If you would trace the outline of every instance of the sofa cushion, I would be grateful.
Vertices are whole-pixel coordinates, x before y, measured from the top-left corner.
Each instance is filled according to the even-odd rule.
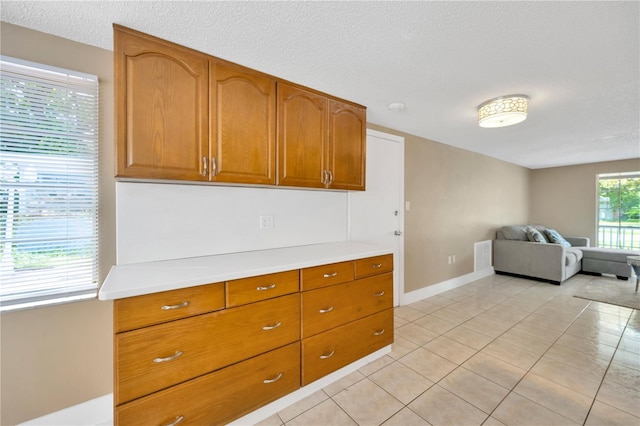
[[[583,253],[580,249],[574,248],[569,248],[565,250],[565,266],[569,266],[574,264],[581,260],[583,257]]]
[[[627,260],[626,257],[640,254],[638,251],[630,250],[608,248],[592,247],[581,247],[580,249],[583,253],[585,259],[594,259],[611,262],[617,262],[626,264]]]
[[[560,234],[560,233],[553,229],[546,229],[545,232],[549,242],[557,244],[560,244],[566,247],[571,247],[571,244],[563,238]]]
[[[526,233],[526,225],[512,225],[510,226],[505,226],[499,229],[497,236],[498,239],[515,240],[524,241],[528,241]]]
[[[547,243],[547,241],[543,234],[537,229],[532,227],[527,227],[526,230],[526,234],[529,241],[543,243]]]

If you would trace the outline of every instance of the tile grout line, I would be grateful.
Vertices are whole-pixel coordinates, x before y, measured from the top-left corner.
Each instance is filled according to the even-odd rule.
[[[634,309],[632,309],[628,317],[619,339],[618,343],[610,360],[604,373],[598,388],[595,393],[584,421],[583,422],[583,426],[585,425],[587,420],[589,417],[597,399],[598,394],[606,378],[608,372],[613,362],[613,360],[617,352],[626,330],[633,314]],[[623,410],[616,407],[612,407],[625,412],[627,411]]]
[[[588,308],[589,304],[588,304],[576,314],[574,318],[568,326],[563,329],[561,333],[549,346],[537,359],[532,366],[527,369],[525,373],[515,384],[509,391],[505,396],[488,415],[483,424],[492,416],[495,411],[500,405],[515,389],[522,380],[549,350],[565,333],[568,328],[570,328],[580,315]],[[480,349],[476,351],[476,354],[480,352],[489,345],[494,342],[510,330],[532,315],[540,309],[550,302],[556,297],[563,294],[571,295],[567,293],[567,289],[560,291],[552,297],[548,299],[545,303],[529,314],[521,319],[510,327],[494,338]],[[520,292],[509,295],[509,297],[502,302],[491,308],[487,309],[483,312],[476,315],[461,323],[454,327],[463,326],[466,322],[470,321],[480,315],[504,303],[509,299],[514,296],[519,295],[536,286],[537,284],[529,287],[525,289]],[[434,383],[435,386],[459,368],[461,367],[467,369],[461,365],[463,364],[458,364],[458,366]],[[523,396],[519,394],[517,394],[542,407],[566,418],[565,416],[558,412],[542,405]],[[454,393],[455,396],[459,398],[473,406],[483,412],[480,408],[460,397]],[[429,388],[416,397],[410,403],[414,401],[427,391],[433,387]],[[494,383],[500,386],[505,387],[497,383],[492,380],[485,377],[485,379],[489,380]],[[509,362],[503,360],[499,358],[495,358],[503,362],[513,365]],[[459,301],[461,302],[474,296],[472,295],[466,298]],[[441,307],[439,310],[451,305],[451,304]],[[444,333],[440,333],[439,337],[444,335]],[[595,395],[592,401],[592,404],[595,400]],[[588,417],[588,413],[586,418],[585,416],[585,422]],[[512,280],[508,280],[504,282],[506,283]],[[412,323],[420,318],[410,322]],[[428,421],[427,418],[423,420]],[[423,347],[424,346],[419,346],[419,348]],[[531,337],[537,337],[536,335]],[[567,418],[568,420],[572,421],[572,420]],[[418,349],[417,347],[414,351]],[[470,356],[467,360],[471,358]],[[473,372],[474,371],[468,370],[469,371]],[[518,368],[520,367],[514,366]],[[557,384],[561,386],[563,385]]]
[[[376,387],[401,404],[401,407],[386,418],[380,424],[388,421],[406,408],[411,412],[428,423],[429,421],[410,408],[410,404],[430,390],[436,385],[483,413],[486,417],[480,424],[484,424],[490,420],[494,413],[507,398],[514,392],[516,388],[528,374],[536,374],[531,371],[559,340],[565,336],[569,336],[583,339],[579,336],[566,333],[587,310],[591,311],[590,307],[593,302],[589,303],[573,316],[572,320],[562,330],[558,330],[560,333],[535,360],[531,366],[526,369],[524,374],[510,389],[462,365],[482,351],[529,318],[538,313],[542,309],[552,303],[555,299],[560,303],[562,297],[570,297],[574,295],[570,292],[577,286],[575,284],[556,292],[550,297],[545,293],[540,294],[545,301],[532,311],[528,311],[527,315],[517,321],[495,337],[487,335],[474,329],[468,328],[468,330],[492,339],[477,349],[466,344],[450,338],[444,335],[451,331],[502,305],[508,308],[508,303],[512,298],[520,296],[532,289],[537,287],[542,283],[536,283],[518,292],[507,294],[496,291],[515,279],[511,279],[497,283],[493,283],[486,288],[477,288],[472,294],[464,292],[457,292],[453,289],[449,290],[456,294],[456,298],[441,297],[440,303],[446,300],[445,304],[433,304],[437,309],[427,312],[405,305],[410,309],[420,312],[422,316],[411,320],[396,316],[406,322],[398,328],[411,324],[438,335],[420,346],[406,337],[399,336],[417,347],[397,358],[388,355],[391,361],[383,366],[355,381],[333,395],[324,392],[328,398],[302,412],[293,418],[289,422],[321,404],[328,399],[338,406],[341,412],[346,414],[355,424],[359,423],[333,398],[337,395],[368,378]],[[508,391],[505,395],[488,414],[481,408],[443,387],[439,383],[461,368],[485,379]],[[427,316],[432,315],[439,320],[452,322],[433,314],[444,309],[449,308],[453,305],[463,303],[468,303],[482,295],[480,291],[495,291],[498,295],[507,297],[500,302],[479,312],[451,328],[439,333],[414,323]],[[384,369],[396,362],[433,383],[427,389],[421,392],[407,403],[399,400],[385,388],[374,381],[369,377]],[[424,349],[448,361],[457,364],[454,368],[438,380],[434,382],[409,366],[404,364],[400,360],[419,349]],[[475,351],[473,355],[469,356],[460,363],[455,362],[444,356],[425,348],[425,345],[441,337],[445,337],[457,343]],[[631,309],[615,347],[609,345],[614,351],[601,378],[599,386],[592,399],[582,424],[584,426],[590,415],[607,374],[613,363],[614,358],[620,347],[625,331],[629,328],[632,320],[634,309]],[[516,392],[517,395],[572,422],[574,421],[555,410],[530,399]],[[553,380],[542,377],[556,385],[578,393],[587,396]],[[509,365],[515,365],[490,354],[484,354]],[[542,337],[523,331],[519,332],[537,339]],[[507,342],[503,342],[523,350],[528,351],[526,347],[522,347]],[[593,313],[608,313],[595,309]],[[556,309],[560,308],[564,314],[564,306],[557,306]],[[628,414],[633,415],[627,411],[612,407]],[[287,425],[278,414],[282,425]],[[487,321],[499,324],[491,319],[485,319]],[[558,362],[566,364],[563,360]],[[537,300],[537,294],[533,294]],[[584,339],[589,341],[592,339]]]

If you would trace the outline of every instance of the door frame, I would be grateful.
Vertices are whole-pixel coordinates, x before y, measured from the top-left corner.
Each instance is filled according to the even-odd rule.
[[[394,253],[394,273],[395,277],[393,285],[394,295],[394,306],[399,306],[403,305],[404,291],[404,215],[405,211],[404,174],[405,169],[404,162],[405,152],[404,147],[405,141],[404,137],[375,130],[367,128],[366,133],[367,138],[372,137],[399,144],[399,148],[400,154],[398,160],[398,168],[399,172],[398,181],[398,194],[399,198],[398,203],[399,208],[398,221],[398,230],[403,234],[397,237],[399,239],[397,252]],[[352,217],[351,197],[347,196],[347,240],[351,241],[352,231],[351,225]],[[366,174],[384,171],[385,169],[384,164],[380,164],[373,168],[367,167]]]

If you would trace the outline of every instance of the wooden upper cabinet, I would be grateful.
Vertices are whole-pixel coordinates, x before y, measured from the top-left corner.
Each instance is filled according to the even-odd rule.
[[[208,56],[114,24],[114,56],[116,101],[117,143],[117,177],[195,180],[208,180],[207,176],[203,174],[203,158],[208,155]]]
[[[326,97],[299,87],[284,83],[278,82],[277,108],[278,116],[278,185],[303,187],[324,188],[325,184],[326,161],[328,146],[328,103]]]
[[[210,65],[210,103],[211,181],[253,184],[275,184],[276,108],[276,82],[274,78],[237,65],[211,60]]]
[[[364,107],[261,73],[131,29],[114,24],[114,52],[117,165],[116,177],[193,181],[351,190],[365,190],[366,111]]]
[[[330,188],[350,190],[365,190],[366,128],[366,112],[364,108],[329,99],[330,118],[329,151]]]

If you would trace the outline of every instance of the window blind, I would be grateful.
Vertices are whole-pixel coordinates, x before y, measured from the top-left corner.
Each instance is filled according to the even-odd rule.
[[[0,310],[5,311],[87,298],[96,297],[98,282],[98,78],[94,76],[6,57],[0,56]]]

